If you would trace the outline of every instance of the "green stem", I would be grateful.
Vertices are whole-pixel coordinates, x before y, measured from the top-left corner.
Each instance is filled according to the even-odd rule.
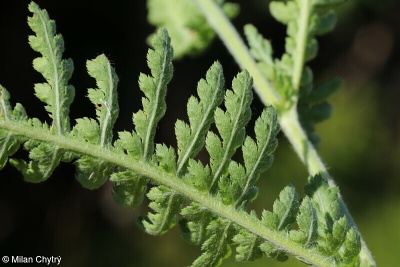
[[[308,139],[306,134],[300,125],[296,107],[295,106],[290,109],[280,114],[279,119],[280,124],[283,131],[301,160],[305,165],[310,175],[320,174],[327,180],[331,186],[335,186],[334,182],[331,179],[326,167],[320,158],[316,150],[312,144]]]
[[[243,227],[249,231],[271,242],[315,266],[328,267],[332,266],[329,259],[304,247],[303,245],[290,240],[286,233],[271,230],[262,225],[258,219],[241,210],[236,209],[235,206],[228,206],[223,204],[214,196],[206,192],[194,190],[193,187],[187,184],[179,177],[163,171],[159,168],[142,160],[134,160],[129,156],[125,154],[121,154],[100,146],[87,143],[69,137],[54,135],[43,129],[39,129],[25,123],[22,123],[0,120],[0,128],[7,131],[14,133],[15,135],[50,143],[60,148],[111,163],[123,168],[129,169],[142,176],[148,177],[156,183],[165,185],[182,195],[204,206],[209,210]]]
[[[235,55],[235,59],[242,69],[246,69],[251,75],[253,77],[255,90],[256,90],[263,103],[267,103],[275,106],[281,103],[281,97],[274,91],[272,86],[265,78],[247,48],[247,47],[240,36],[224,13],[213,0],[195,0],[206,17],[208,22],[218,34],[232,55]]]
[[[294,90],[299,90],[300,86],[301,79],[303,71],[305,58],[306,48],[308,40],[309,22],[310,15],[312,8],[311,0],[304,0],[300,6],[299,27],[298,32],[296,38],[296,48],[295,52],[293,56],[294,58],[293,66],[292,85]]]
[[[195,0],[199,6],[207,20],[217,33],[230,52],[242,69],[247,69],[254,80],[254,86],[255,90],[265,105],[273,105],[277,110],[281,107],[282,101],[273,87],[265,78],[260,71],[243,41],[236,30],[217,4],[212,0]],[[299,122],[296,106],[294,104],[290,110],[280,110],[279,119],[283,131],[298,155],[307,168],[310,175],[319,173],[328,181],[331,186],[336,186],[333,180],[329,174],[326,167],[320,158],[316,150],[307,137]],[[377,266],[365,242],[361,236],[362,246],[360,256],[363,266]],[[339,204],[354,228],[358,229],[345,204],[339,193]],[[299,61],[301,69],[296,72],[301,74],[296,76],[301,77],[303,63]],[[306,18],[307,12],[304,12],[303,18],[308,20],[309,12]],[[296,81],[301,82],[298,77]],[[307,4],[305,8],[309,8]],[[302,49],[306,49],[304,45]]]
[[[310,175],[320,174],[328,182],[331,187],[335,187],[337,186],[327,170],[326,167],[320,158],[315,148],[309,140],[306,134],[300,125],[297,112],[296,107],[295,107],[281,114],[280,119],[280,124],[283,131],[298,155],[301,161],[305,164]],[[345,214],[353,228],[359,232],[361,237],[362,247],[360,254],[361,261],[368,266],[377,266],[365,242],[362,237],[360,232],[345,203],[340,193],[339,192],[338,199],[339,205],[343,213]]]

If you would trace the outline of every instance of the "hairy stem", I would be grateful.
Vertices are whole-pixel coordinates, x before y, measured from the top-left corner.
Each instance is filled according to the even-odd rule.
[[[234,55],[235,59],[242,69],[246,69],[250,73],[253,78],[256,90],[263,103],[267,103],[275,106],[281,102],[281,98],[273,89],[270,83],[265,78],[257,66],[257,65],[240,36],[224,13],[213,0],[195,0],[206,17],[208,22],[218,34],[232,55]]]
[[[110,149],[80,141],[64,136],[54,135],[43,129],[39,129],[25,123],[20,123],[0,120],[0,128],[21,136],[50,143],[60,148],[78,153],[86,156],[90,156],[109,163],[114,164],[120,167],[132,170],[138,174],[147,177],[155,182],[159,184],[163,184],[171,188],[181,195],[201,204],[211,211],[243,227],[249,231],[271,242],[311,264],[315,266],[330,267],[331,263],[328,259],[312,251],[307,250],[304,246],[289,239],[286,233],[271,230],[262,225],[258,219],[243,211],[237,209],[233,206],[224,205],[216,198],[210,194],[200,191],[194,189],[177,176],[167,173],[145,161],[139,160],[133,160],[127,155],[114,152]]]
[[[312,144],[308,139],[306,134],[300,125],[296,108],[294,107],[288,111],[281,114],[279,121],[282,129],[298,155],[301,161],[305,164],[310,175],[320,174],[323,178],[327,180],[330,186],[335,187],[336,185],[319,156],[316,150]],[[376,266],[375,262],[362,237],[361,236],[362,248],[360,255],[362,262],[370,264],[366,266]],[[338,201],[342,211],[346,216],[350,224],[360,233],[355,222],[350,213],[342,197],[339,192]]]
[[[229,20],[214,0],[193,0],[196,1],[210,25],[212,26],[237,62],[242,69],[246,69],[254,79],[254,87],[262,102],[266,105],[272,105],[279,110],[281,101],[277,93],[271,84],[267,81],[258,68],[247,47]],[[306,166],[310,175],[319,173],[328,181],[331,186],[336,186],[328,172],[326,167],[320,158],[316,150],[307,137],[299,122],[295,104],[290,110],[280,110],[279,121],[285,134],[296,152],[302,161]],[[363,239],[361,238],[362,244],[362,248],[360,255],[362,262],[367,266],[377,266]],[[340,194],[339,195],[339,204],[344,214],[348,217],[349,221],[355,229],[358,229],[347,208]],[[300,71],[296,71],[301,75],[303,63],[301,62]],[[309,19],[307,16],[301,17],[304,19]]]
[[[301,6],[300,4],[300,9],[299,28],[298,33],[296,37],[296,51],[294,55],[293,71],[292,80],[292,85],[294,90],[299,90],[300,86],[300,83],[303,71],[306,48],[308,40],[309,22],[310,15],[312,8],[311,0],[305,0]]]

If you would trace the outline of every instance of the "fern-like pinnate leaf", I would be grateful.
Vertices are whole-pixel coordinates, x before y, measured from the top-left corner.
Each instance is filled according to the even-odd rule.
[[[206,19],[199,10],[194,1],[182,0],[147,0],[147,6],[149,11],[148,15],[148,19],[150,23],[157,27],[163,27],[167,29],[172,39],[172,45],[174,49],[174,58],[180,58],[186,55],[195,55],[203,51],[211,42],[215,36],[213,29],[206,23]],[[225,13],[230,17],[234,17],[238,14],[239,8],[238,4],[228,3],[224,3],[224,0],[217,0],[218,4],[221,5]]]
[[[314,208],[315,208],[318,225],[318,235],[316,247],[319,252],[330,257],[337,266],[348,266],[348,262],[357,263],[359,262],[358,255],[361,249],[360,235],[349,225],[347,218],[340,212],[338,201],[338,187],[330,187],[320,174],[309,178],[309,183],[305,188],[306,193],[310,198]],[[357,264],[352,266],[358,266]]]
[[[190,124],[188,125],[182,121],[178,120],[175,127],[178,145],[178,154],[179,156],[177,170],[178,175],[182,175],[187,169],[188,160],[191,159],[203,148],[205,141],[205,136],[210,127],[211,123],[214,122],[214,115],[216,108],[223,102],[224,87],[225,83],[221,64],[216,61],[206,74],[206,79],[201,79],[198,84],[197,92],[199,96],[199,100],[193,96],[188,100],[187,111]]]
[[[178,220],[177,215],[181,209],[182,201],[183,201],[182,197],[173,190],[165,186],[161,185],[162,186],[153,187],[147,195],[148,198],[152,201],[148,206],[154,211],[148,214],[147,217],[142,219],[141,222],[146,232],[153,235],[162,235],[175,225]],[[156,156],[159,163],[159,166],[169,173],[176,173],[176,157],[174,148],[169,148],[164,145],[158,145],[157,147]]]
[[[290,231],[290,236],[294,241],[305,244],[307,246],[315,245],[314,244],[318,235],[318,220],[316,212],[311,200],[307,195],[302,201],[299,209],[299,213],[296,220],[300,230],[294,230]]]
[[[29,9],[34,15],[28,18],[29,27],[37,34],[29,36],[29,43],[34,51],[41,53],[42,57],[34,58],[33,65],[34,69],[43,75],[47,83],[35,84],[35,90],[36,96],[47,105],[46,109],[52,119],[52,127],[57,135],[63,135],[70,130],[69,111],[69,107],[73,100],[74,96],[74,87],[68,84],[68,80],[71,78],[73,71],[73,63],[71,59],[62,59],[62,54],[64,51],[64,42],[62,36],[56,33],[56,26],[54,21],[50,19],[46,10],[42,10],[33,2],[29,5]]]
[[[98,87],[97,89],[88,89],[88,96],[90,100],[95,106],[98,123],[87,118],[77,120],[77,123],[72,131],[74,135],[79,138],[83,138],[87,141],[94,144],[98,144],[108,150],[112,144],[113,138],[113,134],[112,130],[115,122],[118,116],[119,109],[117,101],[117,92],[118,78],[114,69],[105,55],[100,55],[95,59],[87,62],[87,67],[89,75],[95,79]],[[99,187],[106,182],[108,176],[113,174],[114,166],[106,162],[97,160],[91,157],[84,157],[76,161],[78,169],[77,179],[83,186],[90,189],[94,189]]]
[[[248,43],[250,47],[250,51],[255,60],[257,60],[257,65],[264,75],[268,80],[272,80],[274,77],[274,70],[273,49],[271,43],[260,34],[255,26],[251,24],[247,24],[244,28],[244,32],[246,36]]]
[[[333,29],[336,23],[336,13],[329,7],[344,1],[333,1],[293,0],[291,1],[272,1],[270,4],[270,10],[275,19],[287,26],[286,51],[280,59],[274,59],[270,42],[264,38],[253,25],[246,25],[245,30],[246,36],[250,47],[250,51],[256,61],[259,68],[265,76],[273,85],[276,90],[287,100],[283,105],[287,107],[296,103],[298,108],[302,125],[308,134],[309,138],[314,144],[318,144],[319,140],[318,136],[314,134],[314,128],[313,124],[321,122],[330,117],[332,112],[332,108],[326,100],[328,97],[340,88],[342,83],[340,79],[336,78],[318,87],[314,88],[312,70],[305,65],[316,56],[318,49],[318,43],[315,36],[325,34]]]
[[[34,50],[43,56],[33,60],[33,68],[44,76],[46,83],[35,84],[35,93],[38,98],[46,104],[46,108],[52,121],[50,131],[59,136],[65,136],[70,129],[69,107],[73,100],[74,96],[74,87],[68,83],[73,71],[73,63],[71,59],[66,60],[61,58],[64,50],[64,42],[62,36],[56,33],[56,29],[55,22],[50,19],[46,11],[39,8],[38,5],[32,2],[29,6],[29,10],[33,13],[33,16],[28,18],[28,23],[30,27],[36,34],[29,37],[29,43]],[[63,155],[59,148],[49,144],[38,144],[33,141],[25,144],[25,148],[30,151],[30,156],[31,160],[28,164],[24,161],[12,159],[11,163],[24,174],[26,180],[32,182],[39,182],[47,179],[62,159]],[[44,124],[44,128],[48,127]]]
[[[201,249],[205,251],[197,260],[193,262],[192,267],[206,267],[220,266],[222,262],[225,258],[229,257],[231,253],[230,243],[234,233],[234,228],[231,222],[219,218],[211,222],[208,227],[208,230],[213,233],[204,243]]]
[[[335,13],[330,8],[345,1],[339,0],[312,0],[276,1],[270,4],[271,13],[277,20],[288,26],[288,37],[286,41],[286,51],[281,59],[272,59],[272,47],[267,40],[263,39],[254,27],[250,26],[247,35],[253,56],[258,61],[256,65],[236,32],[214,0],[195,0],[207,21],[216,30],[228,49],[243,69],[247,68],[254,76],[256,84],[255,88],[266,105],[273,103],[281,116],[281,121],[285,132],[294,146],[296,151],[308,167],[310,174],[314,175],[319,172],[333,185],[325,166],[321,162],[312,144],[318,144],[318,138],[313,132],[313,123],[319,122],[330,116],[331,108],[324,98],[317,97],[313,100],[307,100],[312,92],[317,91],[321,88],[314,89],[312,71],[306,64],[317,54],[318,46],[315,36],[323,34],[333,29],[336,21]],[[264,251],[274,257],[282,259],[280,251],[285,251],[271,242],[265,242],[263,246]],[[374,260],[363,242],[362,260],[374,266]],[[341,210],[345,213],[351,224],[355,226],[347,209],[339,195]],[[309,226],[311,241],[315,238],[314,222],[304,223],[304,227]],[[195,172],[204,177],[208,171],[196,164]],[[222,199],[226,201],[235,197],[232,191],[226,190]],[[336,90],[339,86],[324,86],[320,87],[331,87],[327,92],[326,97]],[[220,184],[231,185],[224,175],[219,182]],[[243,173],[243,169],[238,165],[229,163],[230,166]],[[329,85],[341,84],[335,78]],[[300,127],[298,113],[300,113],[301,123],[304,129]],[[323,90],[314,95],[324,96]],[[204,182],[196,182],[197,186],[204,185]],[[312,200],[316,203],[326,198]],[[308,133],[308,139],[304,134],[304,130]],[[309,214],[315,214],[312,210],[308,210]],[[238,189],[237,184],[231,184]]]
[[[279,131],[279,126],[276,115],[272,107],[267,107],[256,121],[255,125],[256,143],[251,137],[247,137],[242,147],[244,163],[244,166],[231,160],[228,170],[229,175],[224,177],[220,180],[219,193],[225,204],[234,204],[243,208],[257,196],[258,191],[254,186],[260,175],[264,171],[269,167],[272,162],[273,157],[272,154],[274,152],[277,145],[277,141],[275,138]]]
[[[263,244],[263,239],[256,235],[242,228],[243,229],[240,229],[239,233],[234,236],[232,240],[236,243],[238,244],[236,251],[237,252],[236,257],[235,257],[237,261],[252,261],[258,259],[262,257],[263,253],[262,249],[259,247]]]
[[[254,192],[255,188],[253,187],[262,173],[269,168],[272,163],[273,157],[272,153],[274,152],[277,146],[277,141],[276,137],[280,130],[277,120],[277,115],[272,107],[266,107],[263,111],[261,115],[256,121],[254,130],[256,137],[256,142],[251,137],[247,137],[242,147],[244,164],[246,171],[246,176],[238,177],[240,180],[242,194],[236,199],[236,205],[243,205],[253,200],[252,191]]]
[[[247,71],[240,72],[232,81],[232,89],[225,92],[222,68],[218,62],[214,63],[198,85],[198,97],[191,97],[187,104],[188,122],[178,120],[175,127],[178,149],[162,144],[155,144],[154,139],[157,126],[166,109],[165,95],[173,70],[171,61],[173,54],[168,32],[162,28],[153,37],[153,49],[149,50],[148,61],[152,76],[141,74],[139,78],[140,88],[145,96],[142,100],[143,108],[133,115],[134,132],[121,131],[114,142],[113,127],[118,115],[117,92],[118,78],[108,59],[103,54],[87,63],[88,74],[96,80],[97,89],[89,89],[88,97],[95,106],[97,118],[78,118],[71,131],[69,123],[68,109],[73,96],[73,88],[67,83],[72,71],[72,64],[60,58],[64,46],[60,35],[55,35],[54,22],[49,19],[47,13],[32,2],[29,9],[35,13],[29,22],[37,36],[30,39],[32,47],[44,56],[34,62],[35,69],[42,73],[48,83],[35,86],[36,95],[44,102],[52,120],[50,125],[37,119],[29,118],[20,103],[12,107],[8,91],[0,85],[0,168],[22,145],[29,151],[30,163],[11,158],[11,163],[21,170],[28,181],[40,182],[47,178],[61,160],[75,162],[78,180],[87,188],[97,188],[108,179],[115,182],[114,192],[115,200],[124,206],[135,206],[142,202],[149,181],[153,186],[147,194],[152,211],[140,221],[142,226],[148,233],[155,235],[164,234],[179,221],[185,237],[192,243],[201,244],[203,253],[191,266],[219,266],[232,252],[232,244],[236,245],[237,261],[255,260],[264,254],[276,260],[285,261],[290,253],[310,265],[321,266],[362,266],[362,260],[359,256],[362,243],[357,230],[352,227],[339,208],[338,199],[338,189],[329,185],[327,180],[321,175],[311,176],[305,189],[306,195],[302,200],[293,186],[287,186],[282,190],[271,211],[263,211],[261,220],[254,211],[247,212],[248,205],[258,194],[256,182],[271,164],[277,144],[276,137],[280,128],[274,107],[266,107],[255,121],[254,135],[245,131],[251,115],[252,89],[252,79]],[[271,65],[267,59],[271,52],[269,44],[249,25],[247,34],[254,47],[253,52],[259,60]],[[332,92],[338,81],[334,81],[311,93],[311,103],[319,102]],[[196,155],[205,147],[210,157],[209,164],[196,160]],[[292,15],[288,14],[278,18],[283,21],[292,19]],[[241,160],[232,160],[236,153],[241,153]],[[211,130],[214,123],[216,131]]]
[[[225,205],[234,205],[243,210],[248,203],[256,197],[257,191],[254,185],[261,173],[268,168],[272,160],[272,153],[275,149],[277,144],[275,137],[279,131],[276,114],[272,107],[267,107],[256,121],[255,127],[256,141],[249,137],[245,138],[244,126],[240,123],[248,122],[251,114],[248,106],[252,99],[252,94],[248,94],[246,91],[250,92],[252,83],[247,73],[243,72],[236,77],[232,84],[233,91],[227,91],[225,98],[225,112],[220,109],[216,109],[216,125],[222,139],[210,132],[207,138],[214,138],[214,140],[207,140],[207,148],[210,154],[210,170],[196,164],[191,177],[206,177],[203,185],[207,186],[202,190],[208,190],[219,197]],[[231,235],[225,234],[219,237],[217,247],[206,245],[210,242],[214,242],[218,235],[218,228],[210,226],[221,224],[220,220],[210,215],[208,211],[194,206],[183,209],[183,215],[187,215],[188,223],[188,228],[191,232],[189,240],[199,244],[202,238],[209,236],[203,246],[204,254],[194,262],[194,267],[201,263],[205,266],[218,266],[231,250],[229,246],[233,237],[239,244],[239,254],[238,259],[242,260],[246,259],[251,260],[260,256],[261,250],[255,244],[263,242],[244,230],[238,236],[233,235],[241,229],[227,223],[225,231],[235,233]],[[242,146],[244,166],[230,159],[237,149],[236,148]],[[213,154],[217,148],[210,146],[213,142],[228,151],[221,155]],[[213,183],[217,179],[217,193],[213,193]],[[222,165],[227,164],[225,168],[212,168],[218,166],[217,162]],[[196,171],[199,175],[193,175]],[[211,178],[205,174],[211,174]]]
[[[252,81],[247,72],[243,72],[236,77],[232,83],[233,90],[228,90],[225,95],[225,103],[226,112],[219,108],[215,109],[215,124],[222,139],[212,132],[208,132],[206,142],[206,147],[210,155],[210,167],[205,167],[201,164],[192,162],[189,168],[189,173],[186,177],[196,186],[200,186],[199,189],[215,194],[217,189],[222,186],[223,188],[219,193],[224,202],[234,201],[240,196],[234,196],[231,191],[230,180],[225,176],[230,164],[236,164],[231,159],[237,148],[242,145],[245,137],[244,125],[249,121],[251,114],[249,107],[252,99],[251,89]],[[196,244],[203,243],[207,235],[204,233],[213,234],[205,230],[212,219],[208,211],[200,208],[195,204],[184,209],[182,214],[189,219],[187,227],[190,233],[186,235],[190,241]],[[244,192],[239,190],[234,192]]]
[[[220,178],[225,175],[231,159],[237,148],[241,146],[245,138],[245,126],[249,122],[251,115],[250,105],[253,97],[251,89],[252,85],[252,80],[247,71],[244,71],[232,80],[232,90],[227,90],[225,96],[225,105],[226,111],[224,111],[220,108],[217,109],[215,115],[215,124],[218,130],[220,137],[210,131],[207,136],[206,143],[207,150],[210,155],[210,164],[213,177],[210,186],[211,192],[215,192]]]
[[[95,79],[98,87],[98,89],[88,89],[88,96],[91,101],[96,107],[96,113],[99,123],[101,132],[100,133],[100,145],[106,147],[111,145],[113,138],[112,130],[115,122],[118,116],[119,109],[117,99],[117,92],[118,78],[114,69],[105,55],[100,55],[95,59],[87,62],[87,67],[89,75]]]
[[[279,199],[275,201],[273,207],[273,212],[265,211],[263,213],[263,218],[262,220],[268,228],[275,229],[279,231],[284,231],[288,230],[295,221],[299,205],[298,195],[293,186],[288,186],[280,192]]]
[[[122,147],[130,156],[144,160],[150,160],[153,155],[155,147],[154,142],[154,137],[158,123],[165,113],[166,109],[165,97],[167,89],[167,86],[171,79],[173,74],[173,67],[171,62],[173,54],[170,37],[165,29],[161,29],[153,37],[152,43],[153,49],[149,50],[147,55],[148,65],[151,71],[151,76],[142,73],[139,77],[139,84],[141,91],[146,95],[142,99],[143,108],[133,115],[133,122],[135,126],[135,130],[132,134],[120,133],[120,139],[116,141],[116,146]],[[118,177],[110,177],[116,183],[114,192],[116,193],[115,198],[118,202],[125,206],[136,206],[140,204],[143,199],[148,181],[145,177],[135,174],[130,171],[124,171],[124,178]],[[132,195],[127,195],[128,191],[132,191]],[[124,200],[127,196],[128,200]]]
[[[164,115],[166,110],[165,96],[167,91],[167,86],[171,79],[173,74],[173,67],[171,62],[173,54],[171,45],[171,41],[166,30],[160,30],[153,38],[152,44],[154,50],[150,49],[147,55],[148,65],[151,71],[151,76],[142,73],[139,77],[139,84],[141,91],[146,95],[142,99],[143,110],[140,110],[134,114],[133,118],[136,134],[140,137],[142,145],[142,159],[148,159],[152,156],[155,147],[154,140],[157,124]]]
[[[188,100],[187,110],[189,121],[189,125],[179,119],[176,123],[175,129],[178,147],[178,155],[177,166],[173,168],[175,174],[180,177],[186,173],[189,160],[196,156],[199,151],[203,148],[205,141],[205,136],[211,124],[214,120],[214,115],[216,108],[220,105],[223,100],[224,81],[221,63],[215,62],[208,71],[206,75],[206,79],[201,79],[198,84],[198,90],[199,99],[192,97]],[[141,221],[146,231],[154,235],[162,234],[171,228],[178,221],[177,216],[179,213],[183,199],[173,191],[168,192],[167,188],[160,186],[160,190],[164,192],[163,196],[158,193],[151,193],[155,191],[159,192],[157,188],[153,188],[148,196],[153,201],[150,205],[157,214],[149,214],[146,220]],[[169,150],[167,154],[157,150],[157,155],[160,165],[169,166],[175,165],[174,161],[165,162],[166,158],[175,158],[174,150]],[[170,157],[164,157],[168,154]]]
[[[16,136],[12,131],[6,131],[0,128],[0,170],[5,166],[7,162],[9,157],[13,155],[19,148],[21,144],[26,139]],[[7,121],[25,121],[27,118],[26,113],[22,105],[18,103],[13,109],[9,103],[10,95],[8,91],[4,87],[0,85],[0,118]]]

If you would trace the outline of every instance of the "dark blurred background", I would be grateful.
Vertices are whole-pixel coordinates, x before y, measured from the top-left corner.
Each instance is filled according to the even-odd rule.
[[[400,158],[400,109],[399,105],[400,93],[400,2],[396,0],[353,0],[338,8],[339,22],[334,32],[320,38],[320,55],[310,63],[317,84],[336,76],[344,77],[345,87],[331,99],[334,109],[333,117],[316,128],[322,140],[320,148],[321,155],[341,189],[342,193],[368,244],[380,266],[397,266],[400,243]],[[162,237],[151,237],[136,227],[136,218],[147,213],[147,208],[125,209],[117,206],[111,197],[112,184],[108,183],[94,191],[83,189],[74,178],[74,166],[62,163],[49,180],[38,185],[24,182],[21,174],[9,166],[0,172],[0,255],[43,256],[62,256],[62,266],[188,266],[200,253],[200,248],[188,244],[180,237],[177,227]],[[37,0],[38,5],[47,10],[57,23],[57,31],[63,35],[66,45],[65,57],[74,58],[75,70],[71,83],[76,88],[76,98],[71,107],[71,120],[85,116],[95,117],[94,108],[86,97],[86,89],[95,86],[94,81],[86,74],[85,61],[104,53],[111,59],[120,78],[119,95],[121,111],[115,130],[132,130],[131,115],[141,107],[137,79],[140,72],[149,73],[146,65],[147,37],[155,29],[147,23],[146,1],[88,1],[77,0],[61,1]],[[0,0],[0,83],[10,91],[12,103],[21,102],[31,117],[48,118],[40,101],[33,96],[33,83],[42,82],[42,77],[32,69],[32,60],[39,55],[32,51],[27,42],[27,37],[31,32],[26,23],[28,0]],[[183,59],[175,63],[175,73],[167,98],[169,109],[160,124],[157,141],[175,145],[173,129],[176,118],[185,119],[186,100],[195,91],[197,83],[215,59],[224,65],[226,80],[230,81],[240,69],[217,38],[203,56]],[[301,193],[308,174],[281,133],[273,167],[259,180],[260,194],[253,207],[257,210],[269,208],[282,187],[292,182]],[[233,21],[239,30],[247,23],[254,23],[266,37],[271,40],[277,55],[281,54],[286,29],[270,17],[267,0],[233,1],[241,4],[241,14]],[[264,259],[241,266],[273,266],[281,264]],[[256,98],[253,108],[254,116],[258,115],[263,107]],[[292,258],[287,266],[304,266]],[[224,266],[239,266],[232,258]]]

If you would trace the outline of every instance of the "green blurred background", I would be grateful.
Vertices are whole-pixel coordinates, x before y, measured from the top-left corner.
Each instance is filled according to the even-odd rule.
[[[320,54],[311,64],[317,84],[335,76],[344,77],[345,87],[330,100],[335,109],[332,118],[316,128],[321,138],[320,153],[340,187],[345,200],[376,259],[380,266],[398,266],[400,245],[400,158],[400,46],[400,3],[396,0],[353,0],[338,8],[339,22],[334,32],[320,38]],[[40,184],[27,184],[20,174],[8,165],[0,174],[0,255],[45,256],[62,256],[62,266],[187,266],[200,254],[200,248],[188,244],[181,238],[177,227],[162,237],[151,237],[135,227],[136,218],[147,213],[147,208],[129,209],[120,208],[114,203],[111,195],[112,185],[108,183],[98,190],[92,191],[84,189],[74,180],[74,167],[63,163],[48,181]],[[63,34],[66,44],[65,56],[74,58],[75,72],[71,82],[76,88],[76,99],[71,108],[72,119],[84,116],[94,116],[94,110],[86,96],[86,88],[93,87],[94,83],[85,72],[85,61],[104,53],[113,61],[120,78],[120,98],[121,114],[116,126],[117,130],[132,129],[131,114],[140,108],[140,95],[137,84],[139,72],[148,73],[145,59],[147,48],[145,39],[155,29],[146,22],[146,1],[129,1],[125,0],[105,1],[75,0],[63,1],[37,0],[38,4],[49,11],[51,17],[57,21],[58,32]],[[23,103],[29,115],[47,119],[41,103],[33,95],[33,83],[43,81],[31,66],[32,59],[38,55],[30,50],[26,36],[31,33],[26,23],[28,0],[0,0],[0,83],[11,92],[12,101]],[[227,82],[240,70],[218,39],[212,45],[201,57],[187,58],[175,63],[175,73],[167,99],[169,108],[160,125],[156,141],[175,145],[173,131],[176,118],[185,119],[186,99],[194,92],[197,83],[215,59],[223,63]],[[274,164],[259,181],[260,194],[253,207],[258,210],[271,207],[273,201],[284,186],[292,182],[301,193],[307,176],[304,166],[299,161],[282,133]],[[267,0],[236,1],[242,5],[241,14],[233,21],[240,31],[245,23],[254,23],[266,37],[271,40],[277,55],[281,54],[286,29],[269,17]],[[235,263],[232,257],[223,266],[305,266],[292,258],[287,265],[264,259],[250,263]],[[263,108],[257,98],[252,108],[255,117]]]

